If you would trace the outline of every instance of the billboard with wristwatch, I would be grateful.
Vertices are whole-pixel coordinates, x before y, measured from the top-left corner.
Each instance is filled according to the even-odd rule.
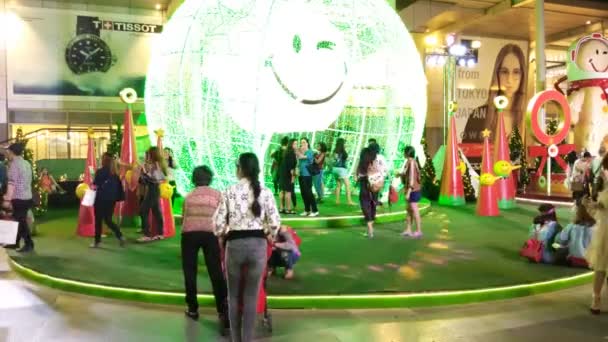
[[[10,37],[11,43],[7,51],[7,70],[9,78],[9,96],[29,99],[55,97],[69,98],[74,97],[80,100],[84,96],[117,98],[119,90],[127,87],[134,88],[143,96],[145,79],[152,41],[163,29],[161,17],[106,13],[90,13],[78,11],[19,7],[9,10],[13,18],[11,34],[16,36]]]

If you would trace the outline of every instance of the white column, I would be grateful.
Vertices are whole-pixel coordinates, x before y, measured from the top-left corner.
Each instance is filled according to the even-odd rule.
[[[0,0],[0,141],[5,140],[8,134],[7,122],[8,116],[7,100],[8,96],[8,84],[7,79],[8,75],[7,64],[7,36],[6,15],[6,0]]]
[[[544,0],[535,0],[535,49],[536,71],[536,86],[535,92],[539,92],[545,89],[546,83],[546,63],[545,50],[544,5]]]

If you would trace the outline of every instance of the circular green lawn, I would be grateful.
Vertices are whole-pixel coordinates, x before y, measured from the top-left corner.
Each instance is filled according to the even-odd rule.
[[[344,229],[298,228],[297,232],[302,238],[302,258],[295,268],[296,278],[289,281],[273,276],[268,282],[268,292],[272,295],[315,295],[407,293],[449,290],[463,290],[533,283],[585,273],[588,270],[529,263],[518,256],[519,249],[527,237],[528,227],[535,213],[535,207],[522,205],[518,208],[505,212],[498,218],[475,217],[475,206],[447,208],[434,205],[429,213],[423,217],[424,238],[420,240],[408,240],[400,236],[404,223],[377,224],[374,240],[365,239],[363,226]],[[19,255],[11,252],[11,257],[19,264],[35,271],[55,277],[98,284],[130,288],[176,292],[183,292],[179,241],[179,236],[164,241],[143,245],[132,242],[139,236],[133,227],[123,229],[130,242],[125,249],[118,247],[117,241],[111,236],[105,238],[102,249],[88,249],[91,240],[75,236],[77,216],[76,210],[51,211],[38,225],[35,254]],[[209,293],[210,286],[201,254],[199,277],[200,293]],[[559,209],[560,219],[566,223],[570,214],[569,209]]]

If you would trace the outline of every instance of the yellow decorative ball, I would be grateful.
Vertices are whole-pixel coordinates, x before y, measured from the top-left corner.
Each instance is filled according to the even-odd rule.
[[[510,174],[512,170],[512,166],[508,161],[502,160],[498,160],[494,165],[493,170],[496,175],[500,177],[508,177]]]
[[[169,199],[172,197],[174,189],[169,183],[164,183],[160,184],[160,196],[165,199]]]
[[[489,173],[482,173],[479,179],[480,183],[480,185],[485,186],[492,186],[498,178],[493,175]]]
[[[89,190],[89,185],[85,183],[80,183],[76,188],[75,193],[78,198],[81,199],[83,198],[87,190]]]
[[[125,179],[128,185],[132,185],[131,184],[133,180],[133,174],[132,170],[127,170],[125,174]]]

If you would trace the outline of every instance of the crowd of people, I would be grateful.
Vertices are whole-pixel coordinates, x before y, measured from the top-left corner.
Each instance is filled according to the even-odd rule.
[[[569,223],[564,228],[559,222],[555,207],[548,203],[540,205],[538,209],[539,215],[534,218],[527,241],[522,250],[521,254],[533,261],[549,264],[566,265],[574,267],[588,267],[594,270],[594,276],[592,302],[590,309],[592,314],[600,314],[601,293],[604,283],[608,281],[606,274],[608,266],[608,190],[605,185],[608,180],[608,157],[603,146],[594,159],[588,151],[583,151],[579,156],[574,152],[568,155],[567,183],[572,193],[574,204],[573,214]]]

